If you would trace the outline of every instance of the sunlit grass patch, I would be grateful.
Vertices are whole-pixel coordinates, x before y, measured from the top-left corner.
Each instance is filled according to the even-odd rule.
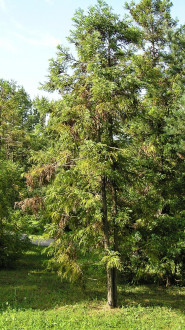
[[[131,286],[119,284],[119,307],[113,310],[109,310],[106,303],[106,284],[101,269],[96,268],[94,272],[92,267],[92,272],[91,277],[87,273],[87,279],[83,287],[77,284],[72,284],[59,278],[55,273],[46,271],[43,266],[43,262],[47,259],[46,255],[42,253],[43,249],[42,247],[33,246],[31,250],[26,253],[20,261],[17,269],[0,271],[0,329],[87,329],[185,329],[185,288],[173,287],[165,288],[152,285]]]
[[[29,310],[14,310],[8,309],[2,313],[0,320],[0,325],[1,329],[52,329],[50,328],[59,329],[134,329],[184,329],[185,325],[185,319],[183,315],[177,315],[179,314],[167,308],[153,307],[144,308],[140,306],[134,307],[128,307],[124,309],[107,310],[105,306],[101,308],[94,309],[91,305],[85,304],[79,304],[72,306],[65,306],[65,308],[44,311],[27,309]]]

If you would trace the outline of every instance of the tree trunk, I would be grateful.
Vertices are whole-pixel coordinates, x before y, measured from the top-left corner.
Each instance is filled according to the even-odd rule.
[[[107,215],[107,204],[106,187],[106,178],[104,175],[101,180],[102,199],[102,222],[103,226],[104,240],[104,246],[105,250],[108,250],[109,248],[109,227]]]
[[[109,227],[107,215],[107,205],[106,186],[106,178],[104,175],[102,178],[102,188],[101,186],[102,192],[102,221],[103,225],[104,241],[104,247],[106,251],[106,253],[108,253],[109,245]],[[116,307],[117,303],[117,295],[116,272],[116,268],[109,268],[111,269],[107,269],[107,302],[110,308],[112,308]]]
[[[117,305],[117,269],[114,267],[115,268],[107,269],[107,301],[110,308],[115,308]]]
[[[112,192],[113,210],[113,245],[114,251],[118,252],[118,228],[116,222],[115,223],[117,212],[117,193],[114,181],[112,184]],[[112,307],[116,307],[117,305],[117,270],[115,267],[112,269],[113,273],[114,285],[113,289],[114,293],[114,306]]]

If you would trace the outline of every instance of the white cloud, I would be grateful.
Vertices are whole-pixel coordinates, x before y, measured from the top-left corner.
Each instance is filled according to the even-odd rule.
[[[2,48],[12,53],[17,54],[18,54],[18,51],[16,47],[9,41],[3,38],[0,38],[0,48]]]
[[[60,45],[60,41],[61,40],[57,39],[48,33],[44,34],[40,34],[36,33],[32,36],[25,36],[21,34],[17,33],[15,33],[16,36],[21,39],[25,42],[34,45],[39,46],[52,47],[56,47],[59,43]]]
[[[4,0],[0,0],[0,8],[4,11],[6,11],[7,7],[6,9],[5,1]]]

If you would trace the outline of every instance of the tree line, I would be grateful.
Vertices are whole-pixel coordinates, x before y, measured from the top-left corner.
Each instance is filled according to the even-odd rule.
[[[0,232],[3,238],[11,231],[46,229],[55,240],[50,249],[50,266],[57,270],[60,276],[79,281],[83,276],[83,265],[80,258],[84,255],[95,258],[97,265],[104,265],[107,276],[107,300],[110,307],[117,306],[117,281],[132,282],[182,283],[185,272],[185,252],[184,237],[185,213],[184,209],[185,143],[184,110],[185,54],[185,26],[179,26],[172,18],[170,12],[172,4],[169,0],[142,0],[137,4],[133,1],[125,4],[128,15],[121,19],[103,0],[98,0],[96,5],[89,8],[87,12],[81,9],[77,10],[73,18],[73,29],[70,33],[68,40],[75,52],[59,44],[55,58],[50,60],[48,80],[42,85],[43,89],[50,92],[58,92],[59,99],[51,102],[45,98],[37,98],[32,103],[23,88],[19,88],[12,82],[0,81],[0,225]],[[4,259],[0,256],[0,265],[11,254],[6,240],[2,238],[0,248],[4,253]],[[17,239],[15,245],[21,241]],[[12,241],[15,235],[11,234]]]

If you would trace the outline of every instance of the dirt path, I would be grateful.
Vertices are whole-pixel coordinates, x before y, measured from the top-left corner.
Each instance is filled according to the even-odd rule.
[[[35,245],[42,246],[48,246],[55,240],[53,239],[49,239],[45,240],[41,239],[37,239],[35,240],[31,240],[31,243]]]

